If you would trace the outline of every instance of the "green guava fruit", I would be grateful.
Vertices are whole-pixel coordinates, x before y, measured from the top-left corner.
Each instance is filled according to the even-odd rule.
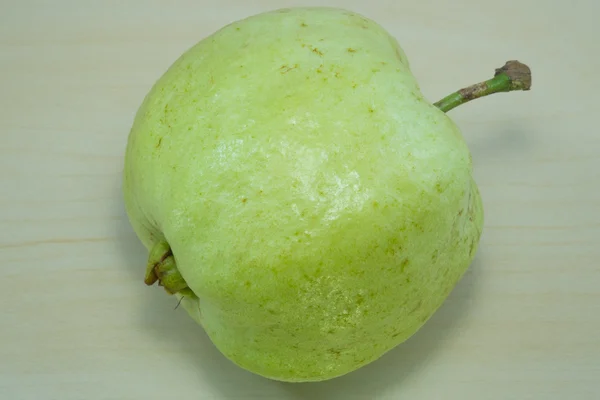
[[[340,9],[313,7],[269,11],[232,23],[199,42],[181,56],[154,85],[137,112],[127,143],[124,170],[124,201],[132,227],[150,253],[144,282],[150,285],[156,282],[179,300],[191,317],[201,325],[217,348],[236,365],[261,376],[287,382],[318,381],[341,376],[372,362],[417,332],[445,300],[475,257],[483,225],[482,199],[472,176],[472,158],[460,131],[445,112],[456,105],[495,91],[509,90],[504,82],[516,83],[503,68],[494,79],[457,92],[436,105],[424,99],[401,46],[380,25],[356,13]]]

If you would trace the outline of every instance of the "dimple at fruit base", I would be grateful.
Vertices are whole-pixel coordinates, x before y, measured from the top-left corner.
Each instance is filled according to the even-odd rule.
[[[375,22],[347,10],[328,8],[296,8],[262,13],[228,25],[187,50],[154,85],[137,112],[126,148],[123,189],[126,209],[135,232],[150,252],[144,282],[163,286],[205,330],[217,348],[235,364],[260,376],[288,382],[319,381],[341,376],[374,361],[413,335],[445,300],[475,257],[483,225],[482,200],[472,176],[471,156],[461,133],[445,112],[460,104],[495,92],[530,89],[529,68],[517,62],[508,62],[491,80],[463,89],[434,104],[423,98],[405,54],[394,38]]]

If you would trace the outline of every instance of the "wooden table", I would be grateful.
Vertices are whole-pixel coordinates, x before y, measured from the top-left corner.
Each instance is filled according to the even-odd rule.
[[[3,267],[0,271],[0,398],[9,400],[182,399],[559,399],[590,400],[600,398],[600,144],[598,100],[600,5],[596,0],[560,1],[511,0],[501,1],[330,1],[326,4],[352,9],[378,21],[400,40],[425,95],[433,101],[465,85],[490,77],[494,68],[513,58],[529,64],[533,71],[533,90],[486,98],[451,111],[473,152],[475,173],[486,207],[485,231],[476,261],[440,311],[411,339],[376,362],[352,374],[325,383],[292,385],[268,381],[238,368],[224,358],[170,296],[142,284],[146,253],[131,229],[123,209],[120,184],[125,143],[135,111],[151,85],[183,51],[228,22],[276,7],[324,2],[259,1],[67,1],[4,0],[0,8],[0,203],[0,248]]]

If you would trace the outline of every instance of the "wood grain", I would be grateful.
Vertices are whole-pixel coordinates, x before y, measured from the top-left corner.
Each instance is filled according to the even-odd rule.
[[[146,253],[135,237],[124,214],[120,191],[123,151],[134,114],[153,81],[189,46],[223,25],[251,14],[300,2],[223,0],[219,1],[52,1],[3,1],[0,24],[0,254],[4,263],[0,273],[0,397],[13,400],[179,399],[563,399],[592,400],[600,397],[600,145],[597,92],[598,50],[600,2],[590,0],[571,2],[523,0],[483,1],[474,0],[405,2],[337,0],[325,4],[353,9],[379,21],[399,39],[426,96],[434,101],[461,87],[489,77],[495,67],[512,58],[526,63],[533,69],[533,90],[478,100],[451,112],[471,147],[486,210],[485,234],[475,263],[443,307],[413,338],[375,363],[345,377],[319,384],[289,385],[268,381],[241,370],[219,355],[202,331],[162,291],[142,285]]]

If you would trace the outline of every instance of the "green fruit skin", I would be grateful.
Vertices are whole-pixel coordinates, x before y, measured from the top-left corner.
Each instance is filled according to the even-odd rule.
[[[127,144],[124,172],[124,192],[126,208],[133,228],[147,249],[162,239],[169,243],[182,276],[198,298],[182,298],[183,307],[202,326],[218,349],[235,364],[260,376],[287,382],[320,381],[344,375],[376,360],[414,334],[441,305],[474,259],[482,229],[483,211],[480,195],[472,176],[472,161],[467,147],[456,124],[423,97],[401,47],[381,26],[353,12],[330,8],[296,8],[259,14],[227,26],[187,50],[154,85],[137,113]]]

